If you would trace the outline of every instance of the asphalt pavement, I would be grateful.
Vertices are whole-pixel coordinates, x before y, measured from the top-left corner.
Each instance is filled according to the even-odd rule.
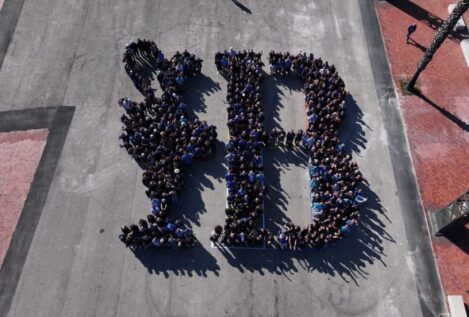
[[[12,23],[0,33],[0,112],[17,111],[34,108],[70,107],[73,118],[67,117],[67,128],[61,128],[60,149],[51,156],[55,163],[49,166],[48,191],[36,227],[17,234],[31,235],[30,247],[24,257],[9,257],[9,267],[17,268],[17,279],[0,290],[1,316],[286,316],[427,316],[446,312],[430,246],[402,124],[387,67],[372,0],[272,1],[156,1],[26,0],[5,14]],[[133,253],[117,239],[121,225],[134,222],[148,213],[150,204],[141,181],[142,172],[118,144],[121,110],[116,103],[120,97],[143,100],[124,72],[121,55],[127,41],[137,38],[152,39],[168,56],[188,48],[204,60],[202,75],[189,81],[185,98],[196,116],[217,126],[220,142],[227,139],[225,95],[227,83],[217,72],[213,62],[215,51],[231,48],[263,51],[265,57],[269,51],[311,52],[336,65],[350,93],[342,137],[370,184],[366,189],[369,200],[362,212],[361,224],[352,235],[330,248],[300,252],[282,252],[269,248],[265,250],[221,250],[212,248],[208,239],[213,226],[224,222],[225,189],[222,145],[212,161],[195,163],[186,177],[186,189],[175,209],[178,217],[191,224],[200,243],[196,248],[182,251],[164,250]],[[269,194],[266,200],[266,227],[275,230],[289,219],[299,224],[308,222],[306,159],[299,153],[289,153],[276,149],[266,149],[265,168]],[[278,126],[287,129],[303,128],[305,124],[302,85],[293,78],[273,79],[265,66],[264,101],[268,129]],[[12,6],[12,0],[5,0],[4,9]]]

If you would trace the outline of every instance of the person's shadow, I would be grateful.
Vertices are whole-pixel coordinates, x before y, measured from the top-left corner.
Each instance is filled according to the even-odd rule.
[[[195,247],[183,250],[159,249],[150,248],[146,250],[139,250],[133,251],[136,257],[148,271],[149,273],[158,275],[163,274],[165,278],[169,278],[171,273],[175,275],[187,276],[192,277],[194,273],[195,275],[207,277],[207,273],[211,272],[218,276],[220,268],[215,258],[198,242]]]
[[[423,52],[426,52],[427,48],[416,41],[414,39],[410,38],[408,44],[415,46],[417,48]]]

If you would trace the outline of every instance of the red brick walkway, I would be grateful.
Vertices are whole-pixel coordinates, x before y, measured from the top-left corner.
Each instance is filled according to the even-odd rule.
[[[453,201],[469,188],[469,132],[464,130],[464,124],[469,125],[469,69],[466,64],[457,38],[448,38],[441,47],[426,70],[419,76],[418,85],[427,102],[416,96],[404,96],[399,83],[412,75],[426,48],[431,42],[438,27],[448,15],[447,6],[458,1],[438,0],[440,1],[420,0],[409,1],[389,0],[376,2],[377,11],[394,82],[398,89],[398,96],[405,120],[407,135],[424,207],[427,212],[439,210]],[[434,239],[433,243],[443,285],[447,294],[463,294],[465,302],[469,303],[469,264],[469,255],[446,239]],[[417,30],[413,36],[418,45],[406,45],[406,28],[413,23],[417,23]]]
[[[4,133],[0,133],[0,235],[0,267],[1,267],[7,250],[20,215],[43,151],[48,134],[48,129],[40,129],[36,130],[22,131]]]

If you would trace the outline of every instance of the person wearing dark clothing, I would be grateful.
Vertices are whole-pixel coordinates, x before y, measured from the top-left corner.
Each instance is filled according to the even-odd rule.
[[[411,24],[408,28],[406,38],[406,44],[409,44],[409,42],[411,39],[411,35],[416,31],[417,27],[417,25],[415,24]]]

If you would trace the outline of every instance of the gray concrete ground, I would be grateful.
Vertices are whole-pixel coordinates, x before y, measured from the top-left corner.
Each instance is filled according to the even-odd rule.
[[[350,0],[294,1],[243,1],[244,8],[231,1],[122,1],[90,1],[26,0],[8,46],[0,47],[6,53],[0,71],[0,111],[56,106],[71,106],[76,108],[38,224],[16,288],[1,291],[11,297],[11,303],[0,308],[0,315],[17,316],[419,316],[436,316],[445,309],[424,225],[411,232],[405,222],[412,221],[423,224],[410,161],[399,164],[395,152],[409,160],[400,120],[383,120],[388,112],[398,113],[389,79],[383,83],[379,76],[387,71],[384,59],[376,70],[375,60],[383,55],[371,1]],[[122,49],[126,42],[137,37],[155,40],[168,56],[187,47],[204,59],[203,76],[190,82],[186,98],[197,116],[217,126],[221,142],[227,139],[225,103],[226,83],[216,72],[212,57],[216,51],[230,47],[270,51],[311,52],[336,65],[351,94],[343,136],[369,183],[369,202],[363,211],[361,225],[352,235],[333,248],[306,251],[301,253],[257,250],[223,251],[211,248],[208,238],[213,227],[224,220],[225,193],[223,155],[221,149],[214,160],[195,164],[187,178],[187,187],[177,207],[179,216],[191,224],[201,244],[188,251],[152,251],[135,254],[124,247],[117,238],[121,225],[133,222],[146,214],[150,205],[141,182],[141,170],[118,145],[117,137],[120,130],[118,99],[125,96],[138,100],[142,98],[126,76],[120,61]],[[300,154],[268,149],[266,153],[266,170],[269,196],[266,202],[266,225],[273,230],[289,219],[299,223],[308,221],[305,160]],[[281,126],[286,129],[304,127],[303,102],[300,84],[293,79],[275,80],[266,74],[264,107],[268,118],[267,127]],[[399,144],[390,139],[393,131],[399,134]],[[428,260],[429,265],[419,266],[421,256]],[[410,208],[403,200],[413,202],[417,209]],[[410,181],[395,176],[405,173]],[[408,191],[417,195],[409,198]]]

